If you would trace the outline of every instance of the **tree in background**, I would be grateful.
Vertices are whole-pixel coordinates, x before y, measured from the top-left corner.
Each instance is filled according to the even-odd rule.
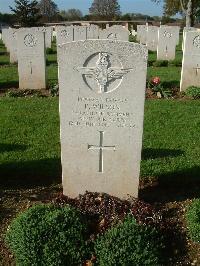
[[[0,13],[0,21],[3,25],[4,24],[12,25],[16,23],[16,16],[14,14],[10,14],[4,13],[5,14]]]
[[[71,21],[76,21],[81,20],[83,16],[82,12],[78,9],[70,9],[66,11],[64,10],[61,11],[60,14],[63,18],[64,20]]]
[[[43,23],[44,22],[49,22],[54,19],[57,15],[59,10],[58,9],[57,5],[51,0],[41,0],[38,5],[40,12],[40,13],[42,16]]]
[[[195,19],[199,16],[200,10],[200,0],[164,0],[164,15],[167,16],[172,16],[178,14],[178,13],[183,15],[186,19],[186,27],[190,27],[194,25]],[[151,0],[157,3],[159,3],[162,1],[160,0]]]
[[[120,6],[118,2],[118,0],[94,0],[89,10],[90,14],[95,18],[102,19],[111,19],[109,20],[116,19],[121,14],[120,10]]]
[[[15,8],[10,7],[11,11],[14,12],[17,22],[23,27],[30,27],[35,26],[37,25],[40,18],[38,6],[38,2],[35,0],[15,0]]]

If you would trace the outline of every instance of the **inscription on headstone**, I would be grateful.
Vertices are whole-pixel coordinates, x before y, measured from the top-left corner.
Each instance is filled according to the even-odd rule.
[[[59,68],[60,110],[62,165],[63,186],[64,194],[71,197],[75,197],[87,191],[91,191],[104,192],[122,198],[126,198],[128,194],[137,197],[138,193],[138,189],[143,129],[143,116],[145,92],[147,63],[147,49],[142,45],[134,43],[124,42],[109,40],[87,40],[64,44],[58,47],[59,51]]]

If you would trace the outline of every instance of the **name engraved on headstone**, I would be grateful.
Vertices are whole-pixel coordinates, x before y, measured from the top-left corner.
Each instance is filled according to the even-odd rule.
[[[135,128],[134,118],[134,114],[127,111],[126,105],[129,104],[129,100],[125,98],[123,99],[107,98],[103,101],[97,98],[86,98],[78,97],[77,101],[76,106],[72,111],[71,116],[71,120],[68,121],[68,125],[74,127],[93,127],[100,126],[109,127],[113,126],[117,128],[127,127],[131,128]]]

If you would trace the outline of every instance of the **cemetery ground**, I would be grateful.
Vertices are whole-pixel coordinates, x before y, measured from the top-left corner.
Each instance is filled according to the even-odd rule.
[[[50,202],[61,194],[62,190],[61,183],[61,174],[59,128],[58,97],[42,97],[34,96],[18,98],[15,94],[9,93],[18,88],[18,82],[17,65],[9,64],[9,59],[1,42],[0,47],[0,90],[1,94],[0,103],[0,134],[1,138],[0,145],[0,202],[2,211],[0,215],[0,232],[1,236],[0,245],[0,265],[15,265],[13,258],[5,246],[3,237],[10,222],[17,214],[36,203],[43,202]],[[145,115],[143,144],[139,198],[153,206],[162,216],[170,230],[168,241],[168,251],[166,255],[166,265],[200,265],[200,246],[192,242],[188,237],[185,216],[187,207],[193,199],[199,197],[199,188],[200,182],[199,178],[200,168],[199,143],[200,117],[199,118],[200,101],[179,97],[170,99],[147,99],[145,105]],[[178,46],[176,59],[167,66],[162,62],[157,62],[155,53],[149,53],[148,77],[159,76],[165,89],[171,88],[175,89],[179,86],[182,54],[180,45]],[[55,44],[47,56],[47,73],[49,85],[57,83],[57,66],[55,48]]]

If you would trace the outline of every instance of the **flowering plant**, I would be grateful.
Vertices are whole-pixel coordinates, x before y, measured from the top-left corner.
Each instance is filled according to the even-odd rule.
[[[160,77],[154,77],[151,79],[151,83],[156,86],[160,84],[161,82],[161,81]]]
[[[148,87],[151,88],[154,93],[160,98],[169,98],[172,94],[171,90],[169,89],[164,88],[161,82],[161,81],[160,77],[156,76],[154,77],[152,77],[148,83]]]

